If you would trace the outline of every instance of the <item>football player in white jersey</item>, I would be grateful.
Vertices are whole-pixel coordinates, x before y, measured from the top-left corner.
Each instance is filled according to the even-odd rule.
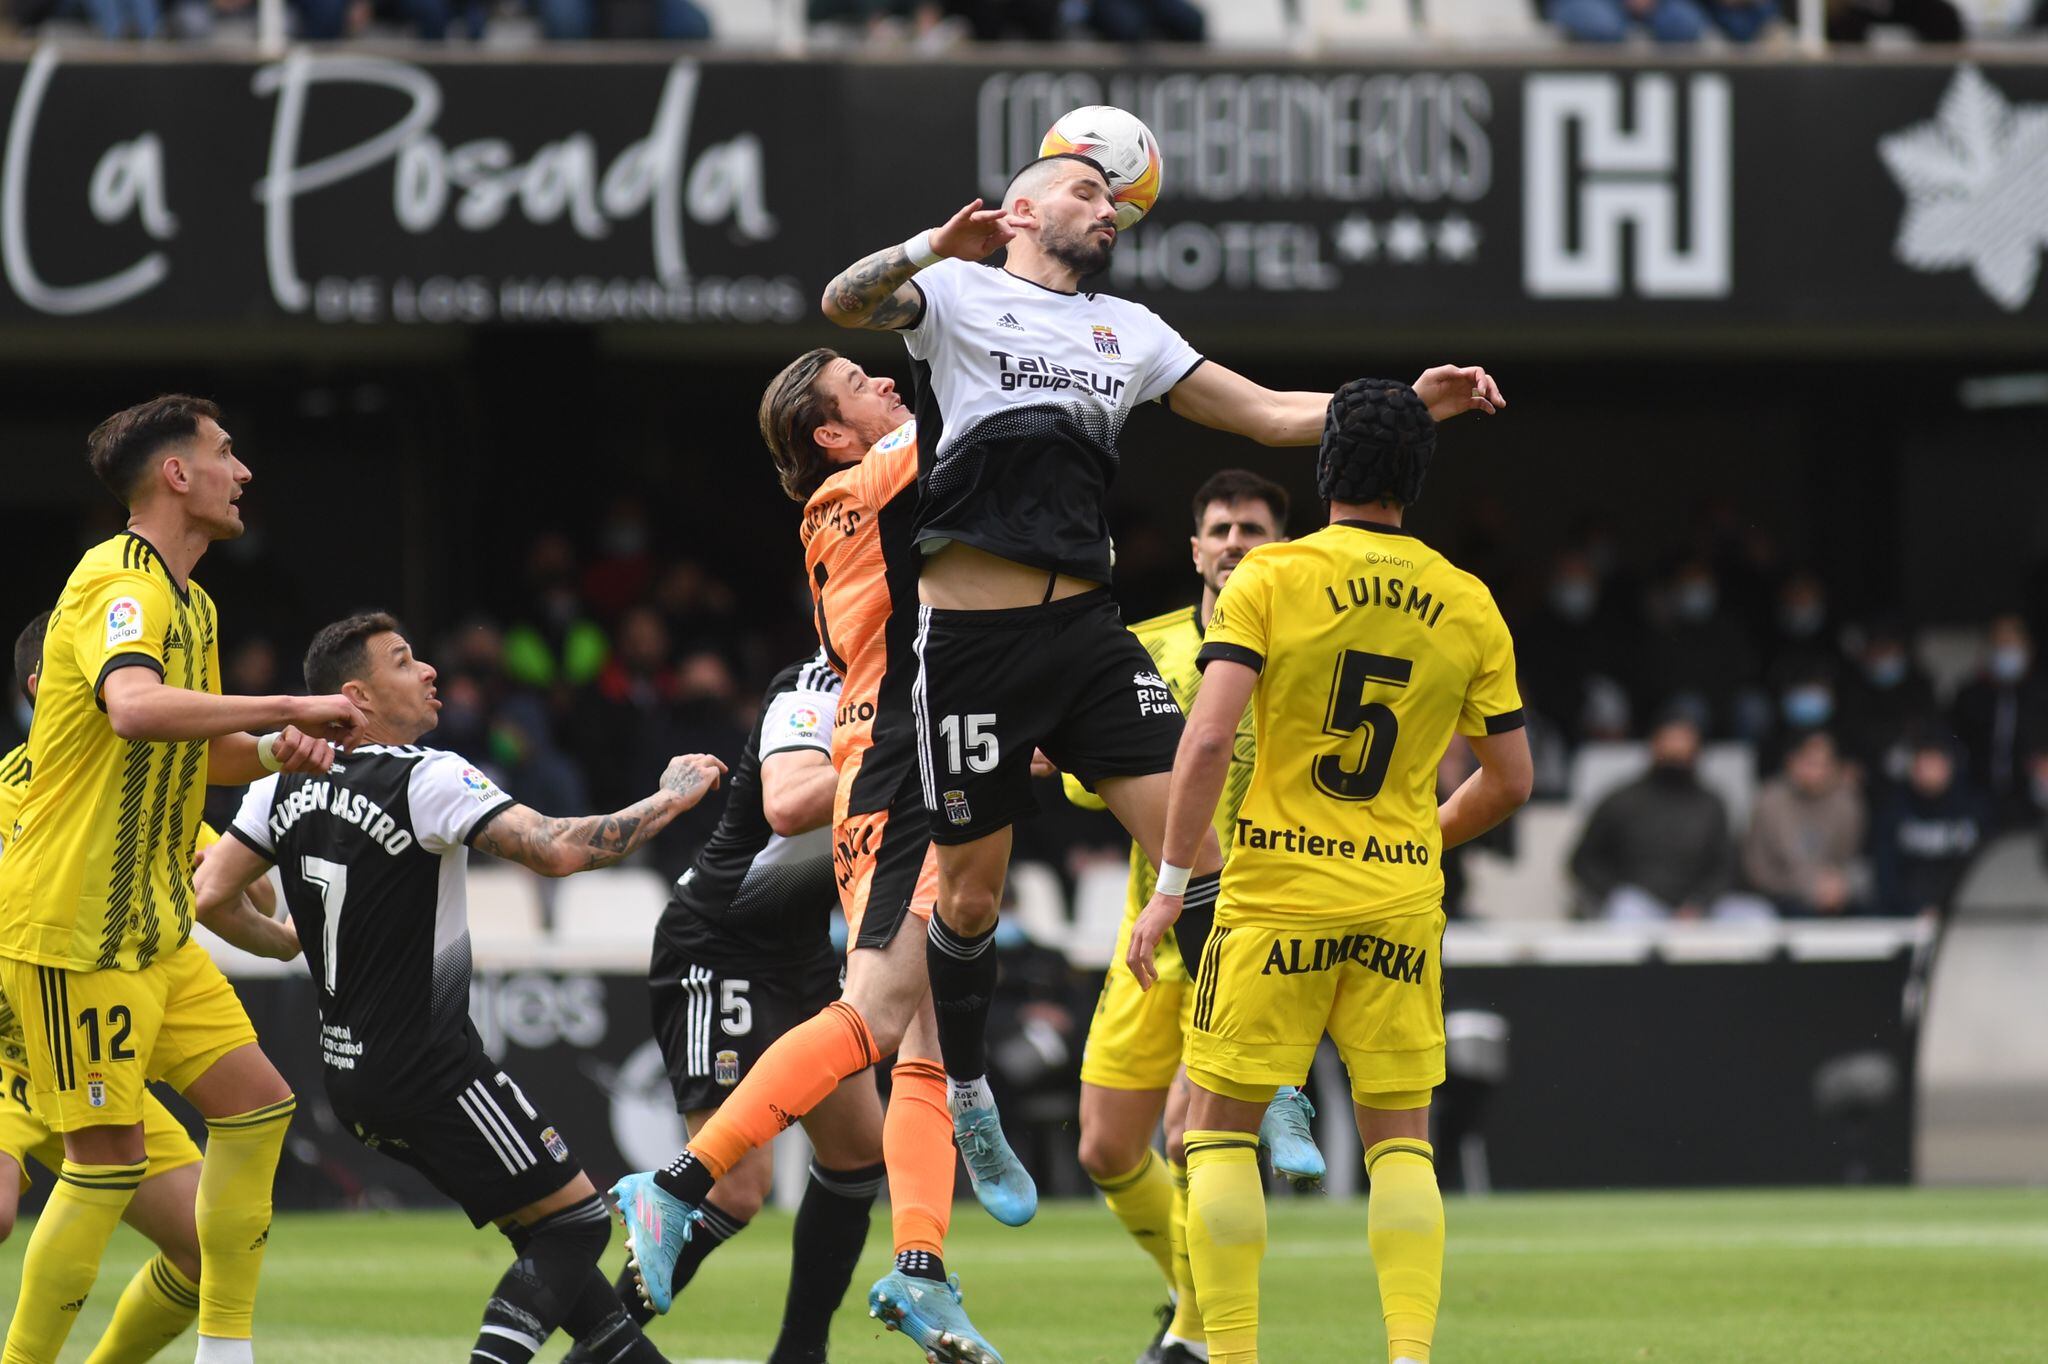
[[[1028,774],[1035,748],[1096,791],[1160,871],[1159,891],[1186,896],[1177,936],[1191,963],[1199,959],[1213,909],[1222,857],[1212,832],[1191,867],[1159,864],[1168,784],[1183,717],[1150,658],[1125,629],[1108,591],[1111,555],[1102,502],[1116,472],[1120,427],[1135,404],[1162,398],[1180,416],[1272,446],[1316,446],[1322,434],[1329,393],[1270,390],[1202,356],[1147,307],[1083,289],[1108,263],[1118,235],[1110,182],[1093,160],[1067,154],[1033,161],[1014,176],[999,207],[970,203],[941,226],[865,257],[830,281],[822,310],[842,327],[901,331],[917,368],[920,443],[918,676],[914,696],[925,798],[940,859],[939,911],[931,921],[928,961],[958,1138],[1000,1143],[979,1056],[996,967],[991,947],[1016,818],[1034,809]],[[1437,420],[1506,406],[1495,380],[1480,366],[1428,368],[1413,385]],[[1010,1179],[976,1180],[977,1195],[1000,1216]],[[1001,269],[977,264],[1007,246]]]

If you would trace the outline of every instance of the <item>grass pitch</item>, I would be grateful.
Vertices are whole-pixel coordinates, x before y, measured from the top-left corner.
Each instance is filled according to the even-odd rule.
[[[2048,1361],[2048,1190],[1832,1191],[1507,1195],[1451,1202],[1446,1301],[1435,1354],[1440,1364],[1986,1364]],[[445,1213],[295,1215],[280,1218],[270,1245],[258,1314],[259,1357],[269,1364],[456,1364],[465,1359],[484,1298],[508,1258],[503,1238],[471,1230],[453,1209]],[[949,1262],[961,1272],[971,1316],[1012,1364],[1128,1364],[1149,1337],[1161,1280],[1104,1209],[1084,1203],[1048,1204],[1028,1228],[1004,1230],[969,1203],[957,1206]],[[1271,1364],[1376,1364],[1385,1357],[1361,1203],[1287,1199],[1274,1202],[1263,1286],[1262,1357]],[[770,1214],[714,1255],[654,1337],[673,1360],[762,1361],[772,1340],[786,1280],[789,1218]],[[864,1288],[887,1267],[887,1210],[881,1209],[834,1335],[836,1364],[910,1364],[917,1352],[864,1316]],[[63,1360],[83,1360],[146,1243],[123,1228]],[[11,1305],[26,1227],[0,1249],[0,1288]],[[160,1358],[189,1359],[189,1337]],[[541,1359],[556,1360],[566,1345],[551,1343]]]

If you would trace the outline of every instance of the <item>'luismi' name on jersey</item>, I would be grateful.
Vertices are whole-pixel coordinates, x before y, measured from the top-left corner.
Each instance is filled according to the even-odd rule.
[[[274,840],[282,840],[298,821],[310,813],[323,813],[356,826],[388,855],[396,856],[412,846],[415,837],[376,801],[331,780],[331,776],[345,771],[340,763],[330,769],[330,779],[314,781],[284,794],[271,809],[268,824]]]
[[[1343,583],[1323,587],[1332,614],[1341,614],[1354,608],[1377,607],[1413,614],[1425,627],[1434,628],[1448,603],[1435,600],[1433,594],[1398,578],[1383,578],[1373,575],[1350,578]]]

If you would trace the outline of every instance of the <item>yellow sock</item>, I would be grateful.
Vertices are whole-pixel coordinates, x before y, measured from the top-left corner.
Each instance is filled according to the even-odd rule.
[[[1171,1289],[1173,1282],[1173,1257],[1170,1227],[1173,1205],[1173,1188],[1160,1159],[1149,1148],[1142,1162],[1132,1170],[1117,1177],[1097,1182],[1110,1211],[1117,1217],[1133,1240],[1155,1261]]]
[[[60,1178],[28,1242],[23,1261],[21,1290],[1,1358],[8,1364],[53,1364],[97,1277],[100,1259],[136,1188],[147,1171],[147,1164],[79,1165],[67,1159],[61,1163]]]
[[[1446,1221],[1429,1142],[1413,1138],[1397,1138],[1375,1144],[1364,1156],[1370,1187],[1368,1203],[1368,1239],[1379,1284],[1390,1359],[1406,1358],[1428,1364],[1441,1293]]]
[[[139,1364],[150,1359],[190,1327],[199,1309],[199,1288],[161,1253],[145,1264],[129,1282],[102,1337],[85,1364]]]
[[[1267,1234],[1263,1189],[1256,1161],[1257,1137],[1254,1132],[1188,1131],[1184,1136],[1189,1188],[1187,1232],[1191,1263],[1200,1298],[1211,1364],[1257,1364],[1259,1275]]]
[[[246,1113],[208,1121],[208,1138],[195,1207],[202,1262],[198,1315],[200,1335],[219,1338],[250,1339],[255,1298],[271,1221],[273,1180],[286,1131],[296,1106],[293,1098]]]
[[[1206,1336],[1189,1256],[1187,1232],[1188,1197],[1188,1175],[1186,1165],[1168,1163],[1173,1192],[1170,1232],[1173,1258],[1173,1279],[1176,1297],[1174,1315],[1167,1328],[1167,1334],[1190,1343],[1202,1343]]]

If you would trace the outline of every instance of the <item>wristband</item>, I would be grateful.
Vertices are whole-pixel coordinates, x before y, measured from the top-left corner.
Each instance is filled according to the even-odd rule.
[[[944,257],[932,248],[932,233],[927,230],[917,234],[903,243],[903,249],[916,269],[923,270],[941,261]]]
[[[281,771],[281,764],[275,754],[275,746],[282,732],[271,732],[260,737],[257,742],[257,755],[260,763],[267,772],[274,773]]]
[[[1177,897],[1184,896],[1191,876],[1191,868],[1167,863],[1160,866],[1155,886],[1155,893]]]

